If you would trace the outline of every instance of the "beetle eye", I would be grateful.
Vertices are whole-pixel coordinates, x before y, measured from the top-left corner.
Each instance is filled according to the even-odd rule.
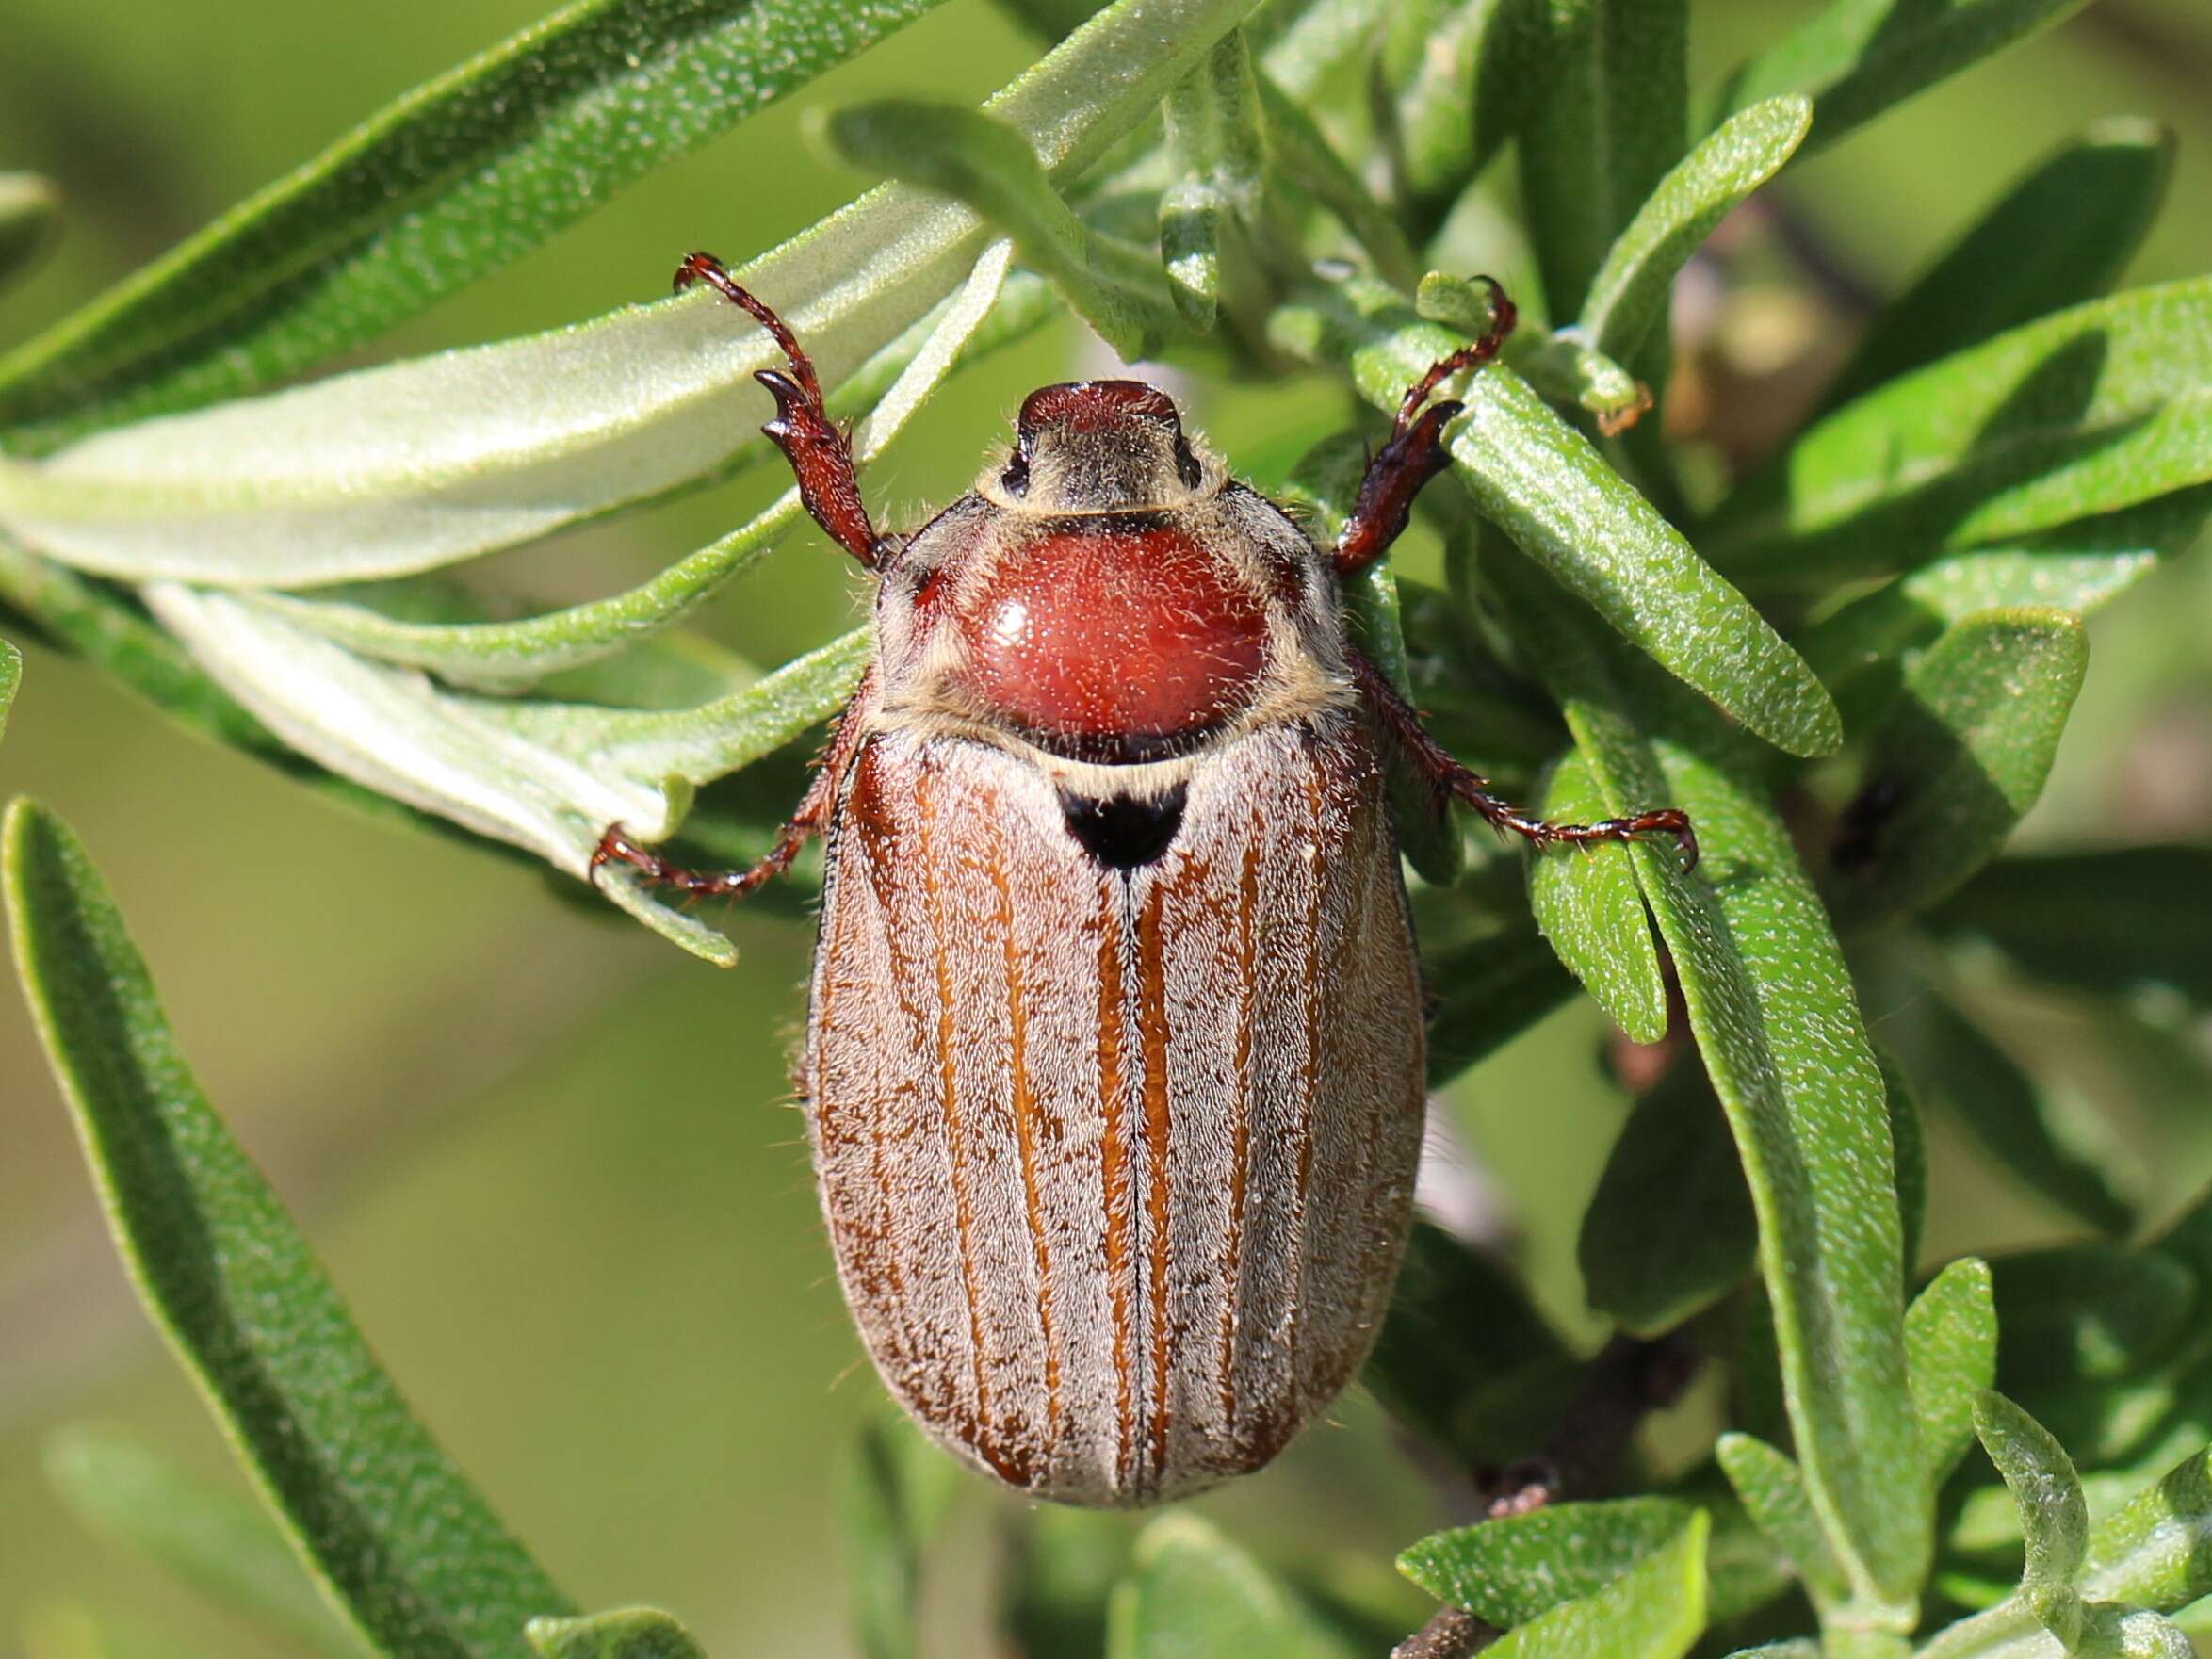
[[[1026,457],[1017,452],[1011,459],[1001,473],[1000,480],[1001,488],[1010,496],[1017,498],[1026,495],[1030,480],[1029,464]]]
[[[1179,433],[1176,443],[1176,462],[1179,474],[1185,486],[1195,490],[1199,486],[1203,476],[1202,469],[1187,441]]]

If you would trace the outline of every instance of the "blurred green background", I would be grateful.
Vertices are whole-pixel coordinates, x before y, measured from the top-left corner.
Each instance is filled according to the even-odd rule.
[[[561,903],[522,864],[349,816],[242,757],[195,741],[78,665],[34,647],[0,761],[0,784],[53,805],[84,834],[133,922],[206,1087],[316,1239],[382,1356],[438,1434],[582,1605],[650,1602],[679,1613],[717,1655],[845,1651],[831,1473],[856,1423],[884,1406],[838,1302],[789,1092],[786,1054],[801,1014],[806,927],[768,914],[734,917],[743,965],[718,974],[615,919]],[[46,172],[68,193],[65,240],[36,276],[0,301],[0,343],[23,338],[426,77],[535,19],[527,0],[391,0],[379,8],[271,7],[263,0],[8,0],[0,28],[0,166]],[[221,1442],[138,1312],[115,1261],[18,996],[0,994],[0,1651],[58,1656],[69,1606],[87,1603],[163,1635],[163,1650],[252,1656],[270,1650],[143,1565],[84,1534],[44,1490],[40,1446],[54,1425],[88,1417],[134,1424],[195,1470],[235,1480]],[[1848,293],[1892,291],[2014,177],[2096,116],[2148,113],[2177,130],[2181,155],[2167,211],[2128,279],[2140,283],[2212,269],[2212,10],[2203,0],[2107,0],[2060,29],[1949,84],[1790,174],[1781,200],[1830,268],[1830,303],[1794,311],[1781,357],[1830,359],[1849,327]],[[634,190],[528,260],[398,332],[395,355],[540,329],[655,295],[690,247],[740,258],[805,225],[861,186],[801,138],[805,107],[898,90],[980,97],[1019,69],[1035,47],[984,0],[955,0],[865,58]],[[2200,548],[2095,619],[2092,672],[2045,801],[2023,835],[2041,842],[2202,838],[2212,819],[2212,579]],[[1461,1082],[1449,1104],[1502,1200],[1546,1309],[1589,1336],[1573,1266],[1574,1229],[1625,1103],[1598,1063],[1602,1022],[1577,1002]],[[1242,1536],[1298,1561],[1346,1548],[1374,1566],[1439,1518],[1371,1404],[1355,1395],[1270,1472],[1204,1503]],[[961,486],[1026,389],[1101,359],[1066,323],[961,377],[870,479],[880,517],[895,524]],[[490,578],[541,598],[612,591],[712,537],[776,486],[769,476],[495,561]],[[859,595],[844,563],[800,541],[717,608],[709,626],[763,663],[847,626]],[[1938,1126],[1928,1256],[2056,1236],[2063,1224],[1982,1178]],[[929,1600],[935,1651],[984,1651],[989,1535],[1012,1503],[976,1485]],[[1706,79],[1809,9],[1763,0],[1700,0],[1696,48]],[[1195,387],[1185,410],[1232,455],[1282,431],[1285,405],[1268,393]],[[2201,1129],[2185,1156],[2137,1159],[2154,1210],[2206,1175]],[[1321,431],[1341,405],[1318,389],[1294,416]],[[2154,1120],[2108,1118],[2123,1140]]]

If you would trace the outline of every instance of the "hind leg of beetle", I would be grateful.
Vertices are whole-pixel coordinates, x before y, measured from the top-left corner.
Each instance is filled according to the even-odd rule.
[[[1405,529],[1416,496],[1426,481],[1450,463],[1442,445],[1442,430],[1464,407],[1454,399],[1426,404],[1435,388],[1452,375],[1478,367],[1494,358],[1515,327],[1518,311],[1501,285],[1483,276],[1492,294],[1493,311],[1489,325],[1479,338],[1435,363],[1406,394],[1396,414],[1390,439],[1371,460],[1333,554],[1334,566],[1342,575],[1358,571],[1378,559]]]
[[[679,292],[702,281],[749,315],[772,334],[790,364],[790,374],[763,369],[754,377],[770,391],[777,405],[777,417],[761,429],[782,450],[793,470],[805,507],[825,531],[866,567],[873,570],[881,560],[880,544],[860,494],[848,434],[830,419],[817,373],[806,352],[776,313],[735,282],[722,263],[711,254],[693,252],[679,266],[672,285]]]
[[[589,876],[595,885],[600,868],[610,863],[632,868],[650,885],[673,887],[693,896],[743,897],[788,869],[806,844],[827,825],[839,783],[857,748],[875,699],[872,670],[839,714],[830,743],[819,762],[805,794],[764,857],[744,870],[703,871],[674,865],[651,849],[634,840],[618,822],[606,828],[590,860]]]
[[[1407,758],[1429,783],[1439,801],[1456,800],[1472,808],[1500,831],[1515,833],[1538,847],[1618,842],[1658,838],[1673,840],[1683,855],[1684,870],[1695,867],[1700,851],[1687,813],[1669,807],[1588,824],[1558,823],[1534,818],[1488,792],[1485,779],[1458,761],[1427,732],[1419,716],[1363,653],[1352,651],[1353,666],[1367,704]]]

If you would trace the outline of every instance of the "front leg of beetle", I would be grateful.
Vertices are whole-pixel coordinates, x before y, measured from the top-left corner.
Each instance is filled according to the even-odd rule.
[[[749,315],[772,334],[790,364],[791,374],[764,369],[754,376],[776,399],[778,417],[761,429],[783,451],[796,478],[803,503],[821,527],[866,568],[875,569],[881,561],[881,546],[860,494],[848,435],[828,415],[821,384],[810,358],[776,313],[735,282],[722,263],[711,254],[694,252],[681,263],[673,283],[678,293],[702,280]]]
[[[1379,669],[1355,646],[1349,650],[1352,665],[1367,706],[1441,801],[1456,798],[1500,830],[1519,835],[1537,846],[1619,842],[1660,837],[1674,840],[1683,855],[1684,870],[1694,868],[1700,854],[1689,816],[1679,808],[1664,808],[1590,824],[1557,823],[1537,819],[1487,791],[1486,779],[1458,761],[1426,731],[1417,711],[1405,702]]]
[[[676,866],[630,838],[620,823],[607,827],[590,861],[590,877],[595,884],[600,867],[614,862],[636,870],[647,884],[675,888],[695,896],[744,897],[789,867],[809,840],[825,829],[841,780],[855,753],[876,696],[876,680],[871,669],[839,715],[829,745],[820,760],[807,791],[766,854],[754,865],[742,870],[702,871]]]

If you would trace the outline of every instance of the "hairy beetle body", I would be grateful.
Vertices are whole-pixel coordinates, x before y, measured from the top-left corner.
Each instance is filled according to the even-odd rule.
[[[1492,332],[1438,366],[1410,392],[1331,552],[1186,437],[1165,394],[1132,381],[1046,386],[1024,402],[1013,452],[912,537],[876,535],[808,360],[776,317],[701,254],[677,278],[708,281],[776,334],[793,372],[762,374],[780,411],[771,426],[816,520],[877,576],[875,656],[799,809],[767,857],[748,871],[690,872],[609,829],[597,855],[693,892],[742,894],[785,867],[814,833],[829,838],[804,1068],[811,1144],[842,1288],[887,1388],[943,1445],[1021,1490],[1070,1503],[1130,1505],[1190,1491],[1264,1464],[1354,1377],[1380,1328],[1409,1221],[1424,1098],[1421,983],[1383,784],[1384,744],[1495,823],[1541,844],[1674,835],[1694,856],[1686,819],[1670,809],[1589,826],[1543,824],[1508,807],[1439,748],[1345,635],[1336,579],[1378,556],[1402,529],[1457,404],[1425,402],[1441,379],[1492,356],[1513,319],[1503,295]]]

